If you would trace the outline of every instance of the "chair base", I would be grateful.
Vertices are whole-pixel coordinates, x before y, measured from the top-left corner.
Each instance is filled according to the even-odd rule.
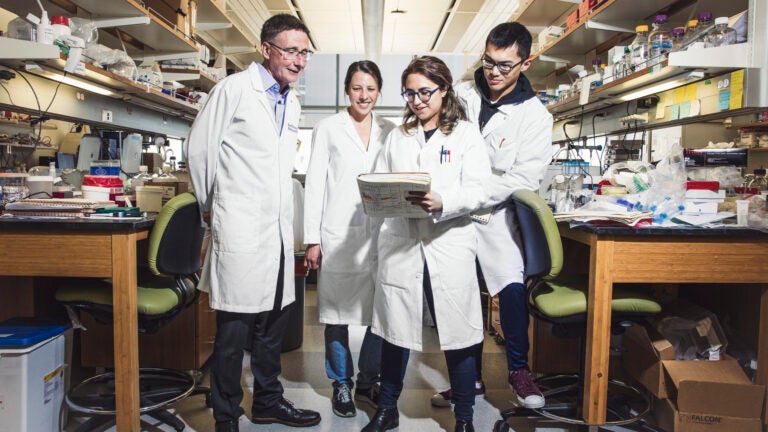
[[[201,394],[205,395],[206,406],[210,408],[210,389],[196,386],[196,382],[193,376],[187,373],[168,369],[142,368],[139,373],[140,405],[140,413],[148,415],[172,427],[177,431],[182,431],[185,427],[184,423],[163,408],[192,395]],[[114,372],[107,372],[89,378],[75,386],[65,398],[67,405],[74,411],[94,416],[78,427],[76,431],[88,431],[115,421]]]
[[[564,423],[579,425],[579,430],[597,430],[596,426],[587,425],[581,417],[581,399],[582,388],[579,384],[579,375],[559,375],[542,377],[535,382],[541,388],[547,402],[543,408],[533,409],[518,407],[506,410],[501,413],[502,419],[496,422],[493,432],[509,432],[510,426],[506,421],[513,417],[542,417]],[[602,426],[621,426],[627,429],[644,432],[664,432],[647,422],[642,418],[650,411],[650,400],[637,389],[617,380],[609,380],[609,396],[606,422]]]

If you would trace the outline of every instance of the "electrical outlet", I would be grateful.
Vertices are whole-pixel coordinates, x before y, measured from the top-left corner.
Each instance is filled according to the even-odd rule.
[[[111,110],[102,110],[102,121],[108,123],[112,123],[113,121],[113,115]]]

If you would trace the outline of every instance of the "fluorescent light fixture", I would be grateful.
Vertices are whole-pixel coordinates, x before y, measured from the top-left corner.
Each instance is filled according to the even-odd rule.
[[[118,96],[113,92],[105,88],[66,76],[54,73],[49,73],[45,76],[56,81],[88,91],[102,95],[107,96]]]
[[[623,102],[630,101],[654,94],[666,91],[680,86],[685,84],[690,80],[686,79],[679,79],[671,81],[663,82],[619,97],[618,99]]]
[[[112,97],[119,98],[121,96],[108,89],[82,80],[73,78],[69,76],[65,76],[42,67],[34,62],[29,62],[25,64],[25,70],[31,73],[75,87],[94,93]]]

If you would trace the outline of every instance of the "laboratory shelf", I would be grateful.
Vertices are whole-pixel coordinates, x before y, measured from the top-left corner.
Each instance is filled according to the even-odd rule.
[[[251,37],[248,32],[244,31],[236,21],[232,19],[224,9],[214,0],[203,0],[198,2],[196,30],[197,36],[218,51],[226,55],[235,53],[252,52],[256,50],[255,45],[255,37]]]
[[[49,16],[58,15],[74,16],[81,12],[85,12],[85,16],[93,20],[106,20],[120,18],[126,18],[149,17],[149,24],[123,25],[113,28],[103,28],[99,35],[99,42],[114,48],[121,48],[121,44],[118,38],[118,29],[120,39],[125,42],[128,53],[131,57],[180,55],[194,53],[198,51],[197,43],[173,25],[151,12],[139,2],[134,0],[73,0],[52,2],[48,0],[43,0],[43,4],[47,11]],[[31,12],[36,15],[40,15],[40,11],[35,2],[27,0],[4,0],[1,7],[22,17]]]
[[[561,0],[523,0],[520,5],[516,14],[510,21],[517,21],[528,27],[545,27],[551,25],[559,25],[560,23],[554,21],[564,15],[578,8],[578,4],[568,2]]]

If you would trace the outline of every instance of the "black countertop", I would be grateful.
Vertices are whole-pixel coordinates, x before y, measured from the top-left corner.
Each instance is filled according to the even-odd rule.
[[[585,224],[570,226],[570,230],[577,230],[598,235],[621,236],[681,236],[698,237],[702,236],[745,237],[751,236],[762,237],[768,237],[768,230],[738,226],[730,226],[726,225],[721,227],[707,228],[692,226],[650,226],[637,228],[622,226],[604,226]],[[558,226],[569,228],[569,222],[561,222]]]
[[[156,216],[152,215],[141,219],[129,219],[113,218],[109,219],[101,218],[76,218],[72,219],[38,218],[0,217],[0,230],[6,231],[19,230],[61,230],[84,231],[118,231],[127,232],[143,230],[151,228],[154,224]]]

